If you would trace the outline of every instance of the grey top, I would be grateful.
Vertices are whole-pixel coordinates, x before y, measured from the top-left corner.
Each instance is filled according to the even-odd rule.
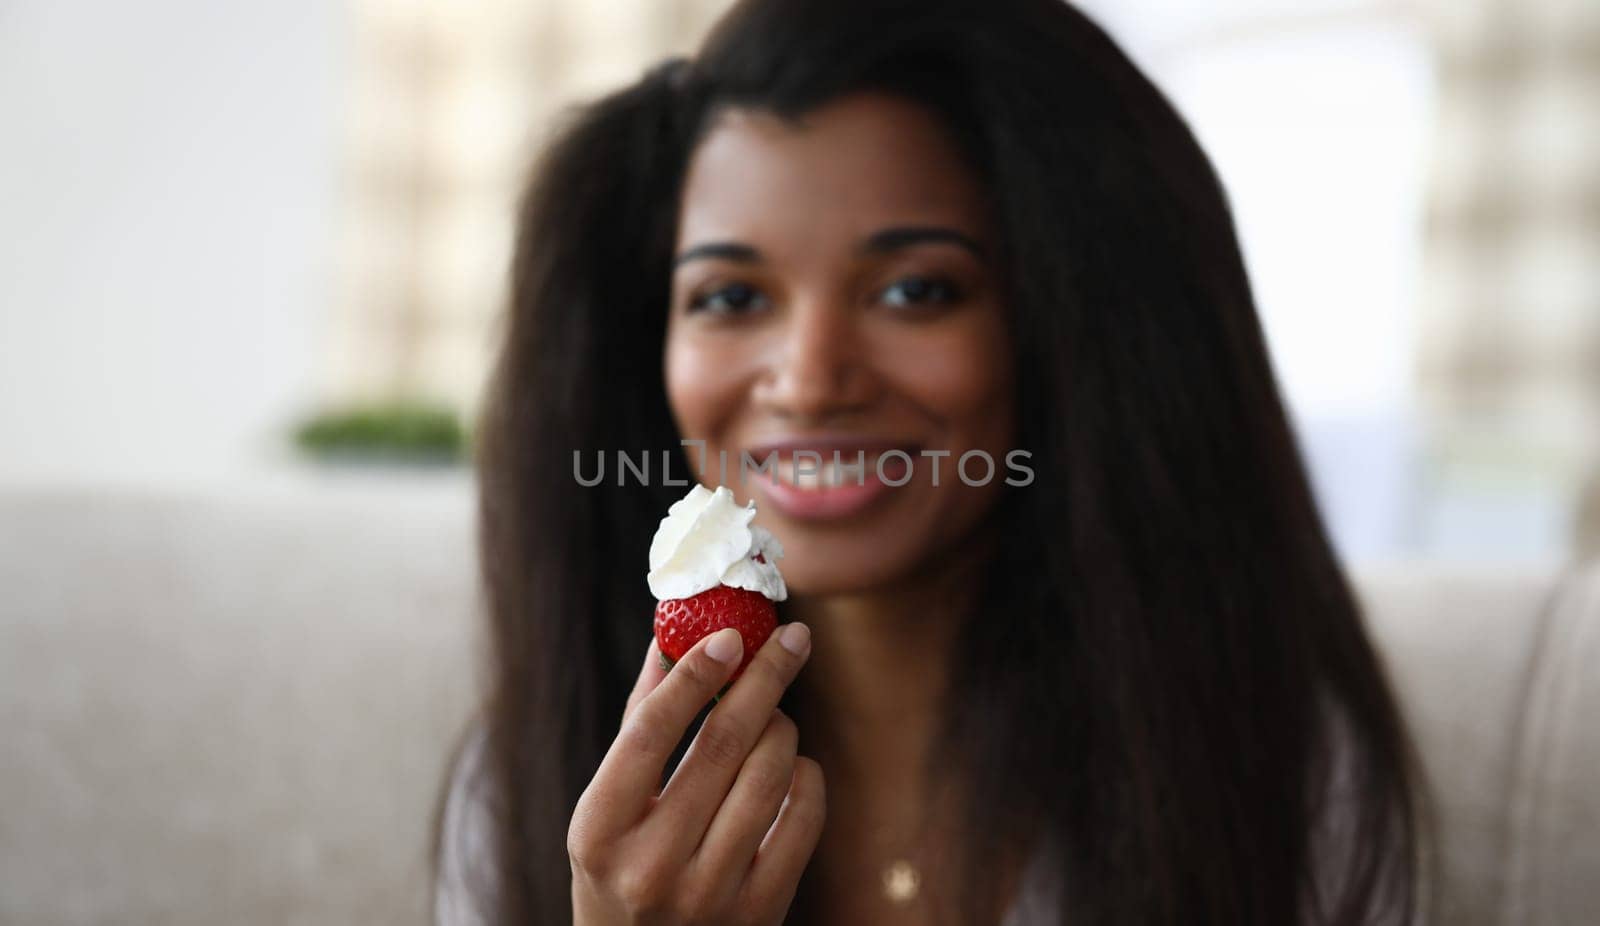
[[[488,926],[492,921],[495,863],[492,844],[492,822],[485,796],[481,792],[485,737],[481,728],[474,730],[454,770],[444,812],[438,882],[434,900],[436,926]],[[1057,922],[1055,912],[1061,903],[1050,853],[1043,849],[1035,853],[1023,877],[1018,895],[999,926],[1049,926]]]
[[[492,820],[483,787],[483,760],[486,738],[481,728],[475,729],[455,766],[444,812],[437,888],[434,899],[436,926],[488,926],[492,921],[496,873],[492,842]],[[1059,911],[1065,902],[1058,872],[1062,869],[1049,842],[1036,851],[1022,877],[1017,896],[998,926],[1052,926],[1059,921]],[[1323,853],[1350,838],[1347,829],[1348,814],[1342,809],[1357,797],[1350,785],[1348,763],[1340,761],[1334,773],[1327,815],[1313,832],[1313,858],[1324,857]],[[1317,877],[1323,889],[1334,887],[1332,871],[1322,871]]]
[[[434,918],[437,926],[488,926],[492,921],[492,905],[496,887],[496,863],[492,840],[492,821],[486,795],[480,790],[485,784],[483,758],[487,738],[481,725],[474,728],[458,759],[452,775],[443,815],[434,906]]]

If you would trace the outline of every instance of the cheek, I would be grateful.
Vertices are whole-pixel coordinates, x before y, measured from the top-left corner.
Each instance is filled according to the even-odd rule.
[[[1013,374],[1009,343],[998,323],[982,318],[975,323],[918,333],[915,343],[903,343],[883,356],[894,358],[894,379],[907,395],[950,428],[952,439],[991,449],[1011,438]]]
[[[743,371],[739,369],[741,351],[719,346],[715,341],[669,333],[663,362],[668,403],[683,438],[716,440],[723,425],[738,407],[742,393]]]

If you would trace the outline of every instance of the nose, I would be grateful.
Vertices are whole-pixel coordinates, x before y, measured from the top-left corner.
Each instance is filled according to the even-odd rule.
[[[768,367],[757,384],[755,400],[769,412],[801,425],[823,425],[862,411],[871,401],[873,390],[870,357],[857,316],[843,301],[817,299],[794,303],[786,317]]]

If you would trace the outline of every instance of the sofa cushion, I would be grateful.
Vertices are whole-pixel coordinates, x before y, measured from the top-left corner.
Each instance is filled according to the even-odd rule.
[[[0,719],[8,743],[0,753],[0,923],[323,924],[427,922],[430,812],[453,739],[470,709],[474,599],[467,487],[425,479],[422,484],[367,487],[351,482],[207,493],[48,492],[0,497]]]
[[[428,920],[429,828],[448,759],[479,695],[471,484],[455,474],[379,479],[354,475],[222,490],[0,492],[0,725],[8,740],[0,755],[0,921],[44,925],[84,923],[424,923]],[[1575,923],[1600,906],[1600,676],[1600,572],[1589,570],[1558,586],[1556,570],[1408,566],[1361,570],[1358,586],[1374,637],[1396,682],[1434,789],[1439,838],[1433,850],[1432,922],[1454,924]]]
[[[1582,912],[1600,908],[1600,760],[1599,691],[1592,666],[1600,665],[1600,569],[1574,570],[1564,581],[1554,569],[1407,566],[1364,570],[1360,586],[1372,634],[1387,664],[1411,726],[1431,792],[1435,843],[1430,850],[1430,922],[1461,924],[1572,923],[1586,921]]]

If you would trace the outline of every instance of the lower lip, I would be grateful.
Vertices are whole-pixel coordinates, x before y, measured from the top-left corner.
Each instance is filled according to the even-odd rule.
[[[801,489],[767,473],[760,473],[756,478],[756,483],[779,513],[796,520],[819,521],[845,518],[862,511],[891,488],[869,470],[859,486],[854,478],[847,477],[843,485],[811,489]]]

